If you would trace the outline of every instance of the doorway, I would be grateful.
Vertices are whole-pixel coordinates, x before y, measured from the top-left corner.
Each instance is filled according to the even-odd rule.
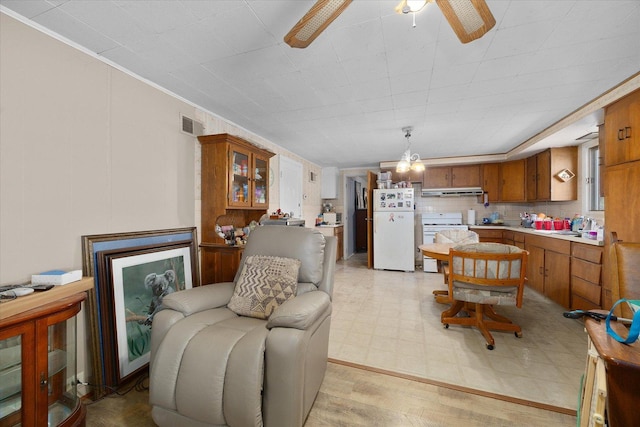
[[[363,253],[367,252],[367,223],[366,219],[367,193],[368,186],[367,177],[362,171],[358,172],[352,172],[350,171],[345,173],[344,177],[345,181],[344,206],[344,232],[345,240],[344,244],[345,250],[345,259],[349,258],[356,253]]]
[[[293,218],[303,218],[302,213],[302,197],[303,175],[303,169],[302,164],[287,157],[280,155],[279,163],[280,169],[279,191],[280,193],[280,208],[283,212],[292,214]]]

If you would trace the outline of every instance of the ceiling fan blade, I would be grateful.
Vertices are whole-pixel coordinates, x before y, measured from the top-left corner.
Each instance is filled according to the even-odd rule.
[[[468,43],[481,37],[492,28],[493,28],[496,22],[485,1],[486,0],[435,0],[452,28],[462,43]]]
[[[353,0],[318,0],[311,8],[289,32],[284,38],[285,42],[292,47],[299,48],[305,48],[332,22],[341,14]]]

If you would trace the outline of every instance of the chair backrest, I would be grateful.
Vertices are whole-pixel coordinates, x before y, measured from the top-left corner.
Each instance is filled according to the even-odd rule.
[[[470,230],[456,229],[450,229],[446,230],[442,230],[436,233],[434,237],[434,243],[451,243],[464,244],[479,243],[479,235],[475,232]]]
[[[636,300],[640,299],[640,243],[636,242],[625,242],[618,240],[616,234],[612,233],[611,245],[609,254],[610,268],[610,283],[615,287],[617,286],[618,292],[613,292],[614,303],[621,298],[631,299]],[[621,315],[628,318],[632,316],[631,310],[622,304],[620,304],[621,310]]]
[[[311,228],[273,225],[256,227],[248,237],[237,273],[233,281],[237,281],[247,256],[254,255],[261,255],[274,256],[298,259],[301,261],[298,277],[299,286],[298,293],[302,293],[312,290],[320,290],[332,297],[337,245],[336,237],[325,237],[319,230]]]
[[[515,246],[496,243],[473,243],[475,244],[458,245],[451,249],[449,255],[449,281],[450,295],[454,295],[454,287],[458,286],[467,288],[472,286],[483,287],[488,290],[500,292],[500,289],[517,288],[515,303],[516,307],[521,307],[526,277],[527,252]]]

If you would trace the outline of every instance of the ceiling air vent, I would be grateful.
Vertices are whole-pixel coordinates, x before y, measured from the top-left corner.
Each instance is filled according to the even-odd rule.
[[[181,130],[185,133],[195,137],[203,135],[203,124],[188,117],[181,114]]]

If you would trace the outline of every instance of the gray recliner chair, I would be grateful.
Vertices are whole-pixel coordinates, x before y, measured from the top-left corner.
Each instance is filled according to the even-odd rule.
[[[262,226],[250,233],[234,282],[212,284],[170,294],[163,301],[164,309],[154,316],[152,328],[150,371],[150,399],[153,420],[160,426],[199,426],[226,425],[234,427],[255,426],[282,427],[303,425],[320,388],[327,366],[331,307],[337,242],[335,237],[325,237],[318,230],[298,227]],[[257,255],[300,260],[296,295],[275,308],[267,319],[239,315],[227,306],[237,295],[236,284],[247,271]]]

